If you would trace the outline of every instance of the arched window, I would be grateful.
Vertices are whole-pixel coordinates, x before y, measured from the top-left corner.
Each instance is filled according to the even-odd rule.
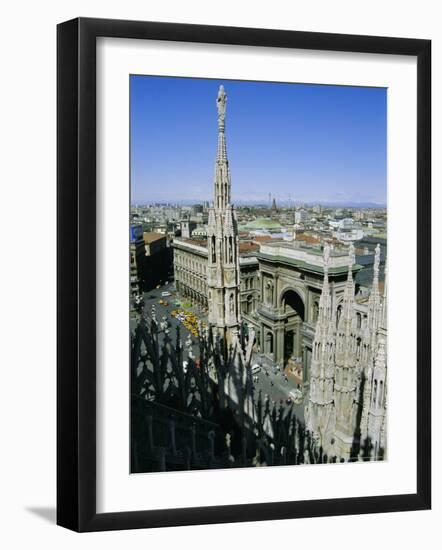
[[[338,324],[341,316],[342,310],[342,305],[339,305],[337,308],[337,322]]]
[[[234,315],[234,296],[232,292],[229,297],[229,308],[230,314]]]
[[[215,263],[216,261],[216,245],[215,236],[212,236],[211,239],[211,245],[212,259],[212,263]]]
[[[362,324],[362,318],[361,313],[357,313],[356,315],[357,327],[359,329],[361,328]]]
[[[383,381],[381,380],[379,384],[379,389],[378,406],[381,407],[382,407],[383,403]]]
[[[317,300],[315,300],[313,304],[312,315],[313,316],[312,320],[313,322],[317,322],[319,315],[319,304]]]
[[[361,359],[361,339],[362,338],[358,337],[356,342],[357,346],[356,355],[358,359]]]
[[[270,332],[268,332],[266,336],[266,341],[267,353],[272,354],[273,354],[273,334]]]

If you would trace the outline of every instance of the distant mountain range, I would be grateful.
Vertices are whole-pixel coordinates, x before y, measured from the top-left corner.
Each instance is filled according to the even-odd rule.
[[[320,205],[324,207],[333,208],[386,208],[386,204],[373,202],[341,201],[304,201],[300,202],[283,200],[279,201],[276,199],[277,206],[284,207],[299,207],[303,205],[310,207]],[[132,206],[137,206],[152,204],[161,204],[189,206],[196,204],[201,204],[209,201],[186,199],[181,200],[173,200],[175,201],[160,200],[144,202],[133,202]],[[239,199],[233,203],[238,206],[256,206],[269,207],[268,203],[262,201],[244,200]]]

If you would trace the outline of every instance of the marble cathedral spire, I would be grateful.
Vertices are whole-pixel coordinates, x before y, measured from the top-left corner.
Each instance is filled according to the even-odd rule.
[[[378,243],[375,249],[373,272],[373,278],[372,287],[368,303],[368,315],[367,326],[369,343],[371,352],[374,354],[376,333],[382,320],[382,306],[379,288],[380,249],[380,246]]]
[[[366,378],[364,390],[364,403],[361,420],[360,439],[360,454],[362,458],[376,460],[380,458],[385,459],[386,437],[387,369],[386,338],[385,334],[380,333],[377,339],[373,362],[368,367],[366,371]]]
[[[356,324],[355,297],[355,284],[353,278],[353,267],[355,260],[354,247],[352,242],[349,248],[348,274],[343,297],[341,315],[337,326],[336,347],[335,394],[336,424],[336,439],[339,457],[347,459],[349,458],[353,442],[357,419],[357,404],[359,381],[359,371],[357,361],[358,332]]]
[[[239,293],[240,280],[238,234],[236,214],[231,202],[231,183],[225,136],[225,124],[227,97],[223,86],[221,85],[217,96],[218,128],[218,140],[214,180],[214,202],[209,211],[208,226],[208,272],[207,283],[208,287],[209,323],[216,329],[215,333],[224,338],[227,344],[231,344],[240,324]]]
[[[312,352],[309,401],[306,410],[306,427],[312,433],[315,440],[324,448],[328,448],[329,441],[334,425],[334,343],[335,333],[333,304],[328,275],[330,259],[330,244],[324,244],[323,265],[324,275],[322,291],[319,302],[319,309]]]
[[[353,349],[353,345],[352,338],[356,320],[355,309],[355,284],[353,278],[353,267],[355,260],[354,246],[352,242],[349,247],[348,264],[347,280],[345,285],[341,307],[341,313],[338,321],[337,332],[337,362],[346,365],[353,362],[354,358],[352,355]]]
[[[227,155],[227,151],[225,133],[225,124],[227,97],[223,86],[221,84],[217,98],[218,122],[218,141],[216,161],[215,165],[214,196],[214,206],[216,210],[225,210],[230,205],[231,199],[231,182],[229,166]]]
[[[387,330],[387,320],[388,316],[387,297],[387,260],[385,261],[384,274],[384,290],[382,304],[381,322],[380,325],[383,329]]]
[[[378,243],[375,251],[374,272],[372,288],[369,300],[368,309],[367,338],[369,349],[368,359],[364,374],[364,396],[361,420],[360,451],[360,457],[373,459],[386,458],[386,428],[387,372],[387,351],[386,347],[387,335],[387,286],[386,267],[385,272],[384,293],[381,301],[379,285],[380,247]]]
[[[334,287],[330,288],[329,275],[329,245],[324,246],[324,276],[311,358],[309,398],[305,408],[306,427],[312,434],[314,440],[327,456],[339,461],[354,459],[359,451],[361,459],[385,459],[386,455],[387,341],[386,314],[386,293],[381,301],[379,286],[380,246],[376,247],[375,255],[373,285],[367,310],[368,316],[366,324],[362,322],[360,307],[355,298],[355,283],[353,277],[353,268],[355,261],[354,248],[352,243],[349,248],[348,267],[342,301],[339,306],[340,316],[337,320]]]

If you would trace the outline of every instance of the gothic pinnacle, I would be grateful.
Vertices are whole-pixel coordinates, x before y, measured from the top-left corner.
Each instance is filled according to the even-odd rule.
[[[374,265],[374,276],[377,280],[379,275],[380,255],[380,244],[378,243],[375,248]]]
[[[355,256],[354,245],[352,241],[349,246],[349,255],[348,274],[348,280],[352,282],[352,272],[353,266],[355,262]]]

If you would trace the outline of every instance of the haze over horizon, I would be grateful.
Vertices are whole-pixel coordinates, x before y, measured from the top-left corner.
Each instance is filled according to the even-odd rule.
[[[382,207],[386,205],[386,119],[387,93],[385,88],[371,88],[161,77],[133,75],[130,81],[131,151],[131,203],[142,204],[155,202],[192,203],[212,200],[214,165],[217,143],[217,122],[216,99],[219,85],[224,84],[227,96],[226,136],[232,183],[232,202],[239,205],[268,204],[270,192],[279,204],[319,203],[339,206],[366,205]]]
[[[275,199],[278,207],[286,208],[303,206],[312,207],[318,205],[331,208],[359,208],[386,208],[388,205],[381,203],[346,201],[289,201],[279,200],[277,196],[272,195],[271,200]],[[200,204],[207,202],[211,203],[213,202],[209,196],[207,199],[187,199],[165,200],[131,201],[131,206],[158,205],[175,205],[190,206]],[[270,206],[268,196],[267,201],[246,201],[239,200],[231,204],[241,207],[245,207]]]

